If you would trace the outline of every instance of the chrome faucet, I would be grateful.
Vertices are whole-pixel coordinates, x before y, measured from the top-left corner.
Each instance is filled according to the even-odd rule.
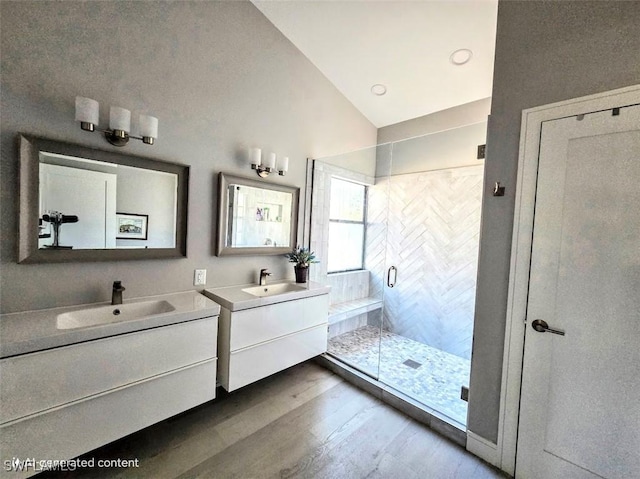
[[[112,293],[112,297],[111,304],[114,305],[118,305],[123,303],[123,295],[122,293],[125,289],[122,285],[121,281],[114,281],[113,286]]]
[[[262,285],[266,285],[266,278],[272,274],[268,272],[267,273],[267,269],[261,269],[260,272],[260,276],[259,285],[264,286]]]

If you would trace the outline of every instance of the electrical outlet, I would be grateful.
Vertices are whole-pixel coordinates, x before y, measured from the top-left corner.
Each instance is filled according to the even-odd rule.
[[[194,286],[205,285],[206,285],[206,269],[196,269],[194,273]]]

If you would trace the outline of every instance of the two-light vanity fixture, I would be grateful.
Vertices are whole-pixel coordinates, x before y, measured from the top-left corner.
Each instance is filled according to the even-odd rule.
[[[122,147],[127,144],[130,138],[141,140],[146,144],[153,145],[154,141],[158,136],[158,119],[152,116],[144,115],[139,115],[139,131],[140,137],[130,135],[131,112],[123,108],[111,106],[110,110],[109,129],[103,130],[97,130],[104,132],[106,140],[113,145]],[[75,108],[75,119],[80,122],[82,130],[94,132],[99,121],[99,103],[93,99],[81,97],[76,97]]]
[[[256,170],[256,172],[261,178],[265,178],[272,172],[276,170],[276,153],[271,153],[262,161],[262,152],[260,148],[251,148],[249,152],[249,157],[252,169]],[[278,173],[280,176],[284,176],[288,170],[289,157],[282,157],[278,163],[277,168]]]

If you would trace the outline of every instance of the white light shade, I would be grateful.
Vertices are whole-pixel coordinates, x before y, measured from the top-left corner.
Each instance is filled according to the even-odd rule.
[[[262,153],[260,148],[251,148],[250,151],[250,161],[252,165],[256,165],[257,166],[261,165],[261,159]]]
[[[280,160],[279,167],[279,171],[286,172],[288,171],[289,159],[288,157],[284,157]]]
[[[126,132],[130,132],[130,124],[131,112],[126,109],[112,106],[110,109],[110,119],[109,123],[110,129],[115,130],[122,130]]]
[[[99,123],[99,103],[93,99],[82,97],[76,97],[75,106],[75,117],[76,121],[82,122],[89,123],[96,125]]]
[[[254,165],[259,166],[261,163],[261,149],[259,148],[252,148],[250,149],[250,153],[249,155],[251,164]]]
[[[265,167],[274,169],[276,165],[276,154],[274,153],[270,153],[266,161],[265,162]]]
[[[156,117],[145,115],[139,115],[139,126],[140,136],[145,137],[158,138],[158,120]]]

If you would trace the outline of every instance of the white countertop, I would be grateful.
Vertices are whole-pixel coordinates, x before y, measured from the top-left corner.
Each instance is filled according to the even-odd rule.
[[[127,333],[218,315],[220,310],[220,306],[197,291],[184,292],[137,298],[125,300],[124,304],[154,300],[167,300],[176,310],[139,319],[116,322],[72,329],[57,329],[57,316],[62,313],[109,305],[108,302],[6,314],[0,316],[0,358],[83,342],[116,335]]]
[[[203,293],[224,308],[232,311],[236,311],[259,307],[282,302],[295,300],[329,293],[332,287],[315,282],[299,283],[304,289],[300,291],[293,291],[272,296],[258,297],[243,291],[243,289],[258,286],[257,284],[249,284],[226,287],[205,289]],[[273,283],[290,283],[299,284],[291,281],[274,281]],[[272,283],[268,281],[266,286]]]

